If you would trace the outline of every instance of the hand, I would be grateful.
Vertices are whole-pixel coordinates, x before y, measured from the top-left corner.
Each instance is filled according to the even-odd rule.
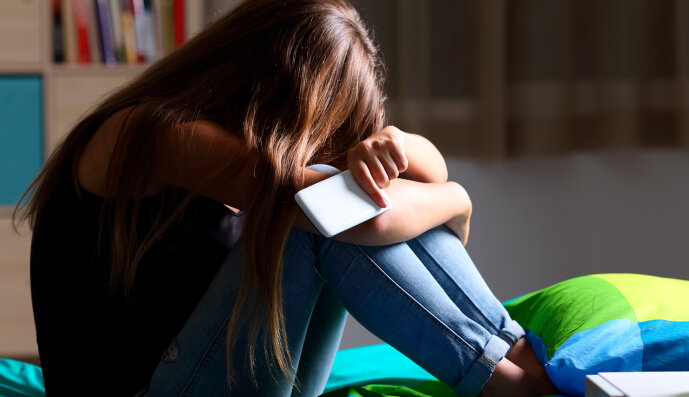
[[[378,206],[387,207],[387,203],[380,189],[387,188],[392,181],[408,168],[408,162],[404,148],[404,132],[392,126],[388,126],[372,135],[352,148],[348,153],[348,167],[357,182]]]
[[[445,224],[460,240],[465,247],[467,245],[470,227],[470,220],[472,212],[472,204],[467,192],[462,186],[457,184],[463,197],[462,200],[466,203],[460,215],[458,215],[449,220]]]

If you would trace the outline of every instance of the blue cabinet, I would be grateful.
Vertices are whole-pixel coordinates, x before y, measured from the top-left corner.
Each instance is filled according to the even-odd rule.
[[[38,76],[0,76],[0,206],[14,206],[23,193],[39,172],[42,165],[43,151],[43,105],[42,78]]]

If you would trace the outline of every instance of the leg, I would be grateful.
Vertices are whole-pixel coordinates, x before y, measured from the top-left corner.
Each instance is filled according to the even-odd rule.
[[[428,232],[409,242],[410,246],[415,253],[424,263],[448,295],[462,310],[469,317],[483,326],[490,332],[500,337],[513,346],[506,357],[533,376],[549,384],[550,381],[542,365],[538,360],[523,336],[523,330],[516,322],[509,320],[509,316],[502,305],[492,293],[479,273],[468,254],[459,240],[450,230],[444,227],[439,227]]]
[[[485,385],[480,394],[481,397],[496,397],[509,396],[518,397],[541,396],[551,392],[543,392],[543,387],[536,379],[521,368],[507,359],[503,359],[498,364],[493,375]]]
[[[293,388],[292,397],[308,397],[321,394],[325,388],[340,342],[345,323],[347,312],[331,290],[326,285],[319,297],[312,314],[298,367],[297,378],[297,388]]]
[[[504,340],[489,333],[479,324],[467,317],[447,295],[407,244],[376,248],[355,246],[321,238],[296,230],[291,236],[285,253],[285,272],[283,301],[290,351],[295,362],[299,362],[311,316],[324,284],[312,267],[320,262],[321,271],[329,286],[351,312],[368,328],[409,356],[440,379],[453,386],[459,395],[477,395],[509,348]],[[228,390],[226,381],[225,348],[225,327],[238,286],[242,262],[241,253],[233,252],[202,300],[156,370],[150,384],[150,395],[264,395],[287,396],[293,391],[290,380],[271,370],[262,354],[257,355],[257,373],[259,385],[255,385],[244,376]],[[241,374],[244,355],[239,352],[232,357],[233,365]]]
[[[452,301],[470,318],[478,323],[489,332],[502,338],[511,346],[525,334],[521,326],[511,319],[501,303],[492,293],[458,238],[447,228],[442,226],[431,230],[408,242],[409,246],[415,254],[423,263]]]
[[[537,358],[531,347],[525,338],[521,338],[512,348],[506,357],[511,361],[523,369],[541,385],[541,394],[543,395],[559,393],[553,384],[546,372],[544,367]]]
[[[232,251],[187,322],[166,353],[153,374],[149,387],[149,396],[198,396],[213,395],[248,396],[290,396],[293,388],[291,382],[295,379],[286,379],[278,369],[272,367],[267,361],[259,342],[256,357],[256,368],[257,384],[251,382],[246,364],[246,351],[237,350],[231,359],[237,376],[230,390],[227,383],[227,369],[225,351],[226,326],[241,279],[243,258],[240,246]],[[320,347],[310,347],[306,351],[307,356],[316,355],[311,349],[327,352],[325,359],[331,366],[341,335],[342,325],[336,325],[343,322],[344,312],[340,305],[327,297],[319,301],[324,282],[313,268],[318,259],[314,252],[315,241],[322,238],[303,232],[294,232],[290,236],[284,256],[283,305],[290,351],[295,365],[300,362],[302,351],[313,313],[329,313],[328,317],[313,318],[317,322],[331,322],[330,326],[321,329],[332,334],[320,338]],[[247,345],[247,332],[241,332],[237,344],[238,348]],[[310,382],[324,385],[329,371],[329,366],[324,372],[325,380]],[[314,367],[320,364],[314,359],[307,359]]]
[[[445,292],[422,261],[406,243],[382,247],[360,247],[329,240],[319,249],[320,271],[343,304],[364,326],[408,356],[439,379],[453,387],[458,395],[477,395],[493,372],[497,363],[504,357],[510,346],[505,340],[487,331],[483,326],[469,318]],[[510,320],[508,316],[501,323],[507,324]]]
[[[502,305],[492,293],[473,263],[467,252],[457,237],[448,228],[440,227],[429,231],[408,243],[417,256],[421,259],[443,289],[462,310],[469,317],[483,326],[490,332],[501,337],[512,346],[506,358],[524,370],[539,382],[547,386],[555,393],[555,390],[543,366],[538,360],[529,345],[523,337],[524,331],[516,322],[509,320],[509,316]]]

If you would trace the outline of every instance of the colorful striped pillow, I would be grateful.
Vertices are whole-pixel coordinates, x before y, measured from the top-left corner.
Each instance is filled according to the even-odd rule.
[[[689,371],[689,281],[632,274],[601,274],[574,278],[509,301],[505,305],[511,316],[527,330],[527,338],[557,388],[564,393],[584,396],[584,379],[586,375],[601,372],[632,371]]]

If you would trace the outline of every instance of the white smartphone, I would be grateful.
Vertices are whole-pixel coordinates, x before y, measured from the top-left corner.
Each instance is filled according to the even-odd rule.
[[[383,208],[379,207],[363,190],[354,179],[351,172],[347,170],[299,191],[294,195],[297,203],[321,234],[327,237],[331,237],[389,210],[391,206],[390,201],[384,191],[382,191],[389,206]]]

